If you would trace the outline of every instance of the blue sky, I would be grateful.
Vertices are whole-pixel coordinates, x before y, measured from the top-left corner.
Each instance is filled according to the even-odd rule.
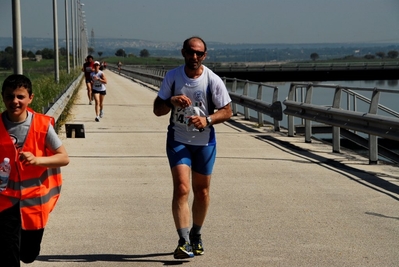
[[[127,38],[160,41],[180,42],[193,35],[199,35],[207,41],[233,43],[312,43],[395,42],[399,43],[399,0],[237,0],[209,0],[195,1],[173,0],[79,0],[84,4],[83,8],[86,19],[86,27],[90,37],[92,29],[96,38]],[[20,0],[21,8],[22,37],[53,37],[53,17],[52,12],[53,0]],[[12,25],[11,6],[12,0],[0,0],[0,37],[12,37]],[[65,37],[65,0],[57,0],[58,12],[58,33],[60,38]],[[71,0],[67,0],[69,11]]]

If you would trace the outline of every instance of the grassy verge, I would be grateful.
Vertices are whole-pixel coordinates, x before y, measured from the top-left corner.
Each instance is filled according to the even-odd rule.
[[[78,90],[74,90],[74,91],[62,114],[59,117],[56,123],[56,127],[55,127],[57,134],[61,127],[68,121],[70,114],[71,116],[71,109],[75,101],[76,97],[78,93]]]
[[[23,61],[23,73],[31,80],[33,89],[34,98],[30,106],[35,111],[39,113],[43,113],[43,110],[47,108],[50,104],[54,103],[67,87],[72,82],[79,76],[81,72],[80,68],[72,69],[70,73],[68,74],[65,68],[60,67],[59,76],[59,82],[55,83],[54,66],[54,60],[43,60],[39,62],[31,61]],[[73,103],[74,95],[58,120],[56,130],[64,124]],[[2,85],[5,78],[14,72],[11,70],[0,71],[0,84]],[[5,109],[4,103],[1,100],[0,105],[0,110],[2,113]],[[60,60],[60,66],[63,66],[64,61]]]

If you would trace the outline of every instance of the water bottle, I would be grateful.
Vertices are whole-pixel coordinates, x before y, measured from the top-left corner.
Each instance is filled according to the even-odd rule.
[[[10,163],[10,159],[6,157],[0,165],[0,192],[5,190],[8,182],[11,169]]]
[[[191,124],[189,127],[190,119],[193,116],[199,116],[200,114],[200,112],[199,107],[188,106],[190,107],[186,107],[184,111],[184,115],[185,119],[184,122],[186,125],[186,130],[189,131],[199,131],[199,130],[195,128],[195,126]]]

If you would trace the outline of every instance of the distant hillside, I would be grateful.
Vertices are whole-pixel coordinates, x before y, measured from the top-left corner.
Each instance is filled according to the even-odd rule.
[[[366,55],[374,55],[379,52],[387,53],[392,50],[399,51],[399,45],[392,43],[342,43],[276,44],[249,44],[231,43],[207,42],[208,48],[208,61],[221,62],[253,62],[297,60],[310,60],[310,53],[317,53],[320,59],[325,59],[340,58],[349,56],[362,57]],[[94,46],[94,57],[98,52],[102,52],[102,56],[113,56],[118,49],[124,49],[127,54],[139,55],[142,49],[147,49],[152,57],[181,57],[180,50],[182,46],[182,42],[160,42],[135,39],[95,39]],[[22,45],[24,50],[35,52],[44,48],[53,48],[53,39],[49,38],[22,38]],[[4,51],[7,46],[12,46],[12,38],[8,38],[0,37],[0,51]],[[66,47],[65,43],[65,39],[59,39],[59,47]]]

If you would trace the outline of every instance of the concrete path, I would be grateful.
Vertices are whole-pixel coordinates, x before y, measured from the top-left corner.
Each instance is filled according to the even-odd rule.
[[[61,198],[52,214],[43,239],[41,255],[30,267],[55,266],[156,266],[173,265],[196,266],[368,266],[399,266],[399,181],[398,168],[386,165],[368,166],[368,160],[350,153],[332,154],[331,147],[320,143],[305,144],[303,137],[288,138],[285,133],[274,133],[269,126],[255,128],[253,123],[235,117],[231,122],[216,126],[218,142],[218,154],[212,182],[210,211],[203,229],[205,255],[188,260],[174,260],[172,254],[178,240],[171,213],[172,182],[165,151],[165,141],[168,116],[157,118],[152,112],[152,105],[156,93],[148,88],[106,70],[108,81],[103,120],[95,122],[94,106],[89,106],[84,85],[80,89],[69,123],[84,124],[86,138],[66,138],[64,129],[60,134],[72,162],[62,170],[64,182]]]

